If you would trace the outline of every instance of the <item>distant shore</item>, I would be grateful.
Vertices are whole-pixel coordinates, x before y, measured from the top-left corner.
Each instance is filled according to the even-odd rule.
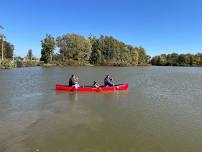
[[[42,61],[30,60],[24,61],[20,61],[6,60],[0,64],[0,69],[10,69],[14,68],[31,67],[36,67],[38,66],[46,68],[57,67],[70,67],[74,66],[89,67],[103,66],[110,67],[132,67],[149,66],[162,66],[169,67],[167,66],[178,67],[202,67],[202,64],[180,64],[176,62],[171,63],[167,62],[163,62],[161,57],[157,58],[162,62],[158,62],[152,63],[154,62],[153,59],[150,63],[146,64],[135,65],[119,64],[108,63],[104,64],[94,65],[89,63],[83,64],[85,63],[79,64],[76,62],[67,62],[72,64],[66,64],[59,62],[54,61],[51,63],[45,63]]]
[[[45,63],[41,61],[32,61],[28,60],[30,61],[7,61],[1,64],[0,65],[0,69],[10,69],[15,68],[32,67],[36,67],[38,66],[46,68],[57,67],[69,67],[73,66],[90,67],[102,66],[115,67],[129,67],[146,66],[151,66],[151,64],[138,65],[134,66],[130,65],[108,64],[98,65],[88,64],[90,63],[82,64],[61,64],[53,62],[54,63]]]

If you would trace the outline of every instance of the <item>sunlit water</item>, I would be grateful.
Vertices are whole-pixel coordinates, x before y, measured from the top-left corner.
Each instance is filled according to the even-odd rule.
[[[8,70],[0,70],[0,152],[106,152],[197,152],[202,151],[202,68],[159,67],[80,67],[58,68],[45,68],[37,67],[35,68],[23,68]],[[87,84],[91,85],[94,79],[103,84],[103,79],[106,74],[111,74],[117,83],[129,83],[129,92],[91,93],[58,92],[53,88],[56,83],[66,83],[69,76],[73,73],[79,75],[81,85]]]

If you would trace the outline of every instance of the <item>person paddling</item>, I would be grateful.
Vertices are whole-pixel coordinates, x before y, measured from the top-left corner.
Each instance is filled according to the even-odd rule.
[[[114,84],[113,83],[113,79],[108,75],[107,74],[104,80],[104,86],[113,86]]]
[[[77,88],[80,87],[79,84],[78,79],[80,79],[73,74],[70,78],[69,81],[69,86]]]

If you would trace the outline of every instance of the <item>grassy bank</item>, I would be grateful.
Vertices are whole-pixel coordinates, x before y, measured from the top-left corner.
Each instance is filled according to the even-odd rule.
[[[58,61],[53,61],[50,63],[46,63],[39,61],[30,61],[32,60],[24,61],[18,61],[4,60],[0,65],[0,69],[9,69],[14,68],[18,67],[16,68],[27,67],[32,67],[39,66],[47,68],[56,67],[61,67],[78,66],[106,66],[119,67],[123,67],[140,66],[149,66],[149,64],[135,65],[126,64],[125,62],[125,64],[121,63],[123,64],[112,63],[114,62],[103,64],[93,65],[89,63],[84,63],[76,61],[70,61],[72,60],[64,62],[63,63]]]

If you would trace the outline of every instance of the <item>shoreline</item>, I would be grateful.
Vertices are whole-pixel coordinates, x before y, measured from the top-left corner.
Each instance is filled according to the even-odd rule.
[[[39,64],[35,64],[29,65],[31,64],[27,65],[17,65],[14,67],[5,67],[1,65],[0,64],[0,69],[7,69],[22,68],[37,67],[49,68],[54,67],[139,67],[148,66],[146,67],[152,66],[151,64],[143,65],[135,65],[137,66],[131,65],[124,66],[120,65],[91,65],[93,64],[80,65],[74,64],[76,65],[58,65],[54,63],[53,64],[49,63],[47,64],[43,64],[37,63]]]
[[[23,68],[38,67],[47,68],[60,67],[64,67],[62,68],[69,67],[124,67],[122,68],[127,67],[149,67],[153,66],[158,67],[180,67],[184,68],[188,67],[192,68],[193,67],[193,68],[200,67],[198,68],[202,67],[202,66],[172,66],[151,65],[152,64],[145,65],[141,65],[131,66],[133,65],[125,66],[121,66],[105,65],[64,65],[48,64],[44,64],[42,65],[38,65],[24,66],[8,67],[4,67],[0,65],[0,70],[6,70],[19,68]]]

